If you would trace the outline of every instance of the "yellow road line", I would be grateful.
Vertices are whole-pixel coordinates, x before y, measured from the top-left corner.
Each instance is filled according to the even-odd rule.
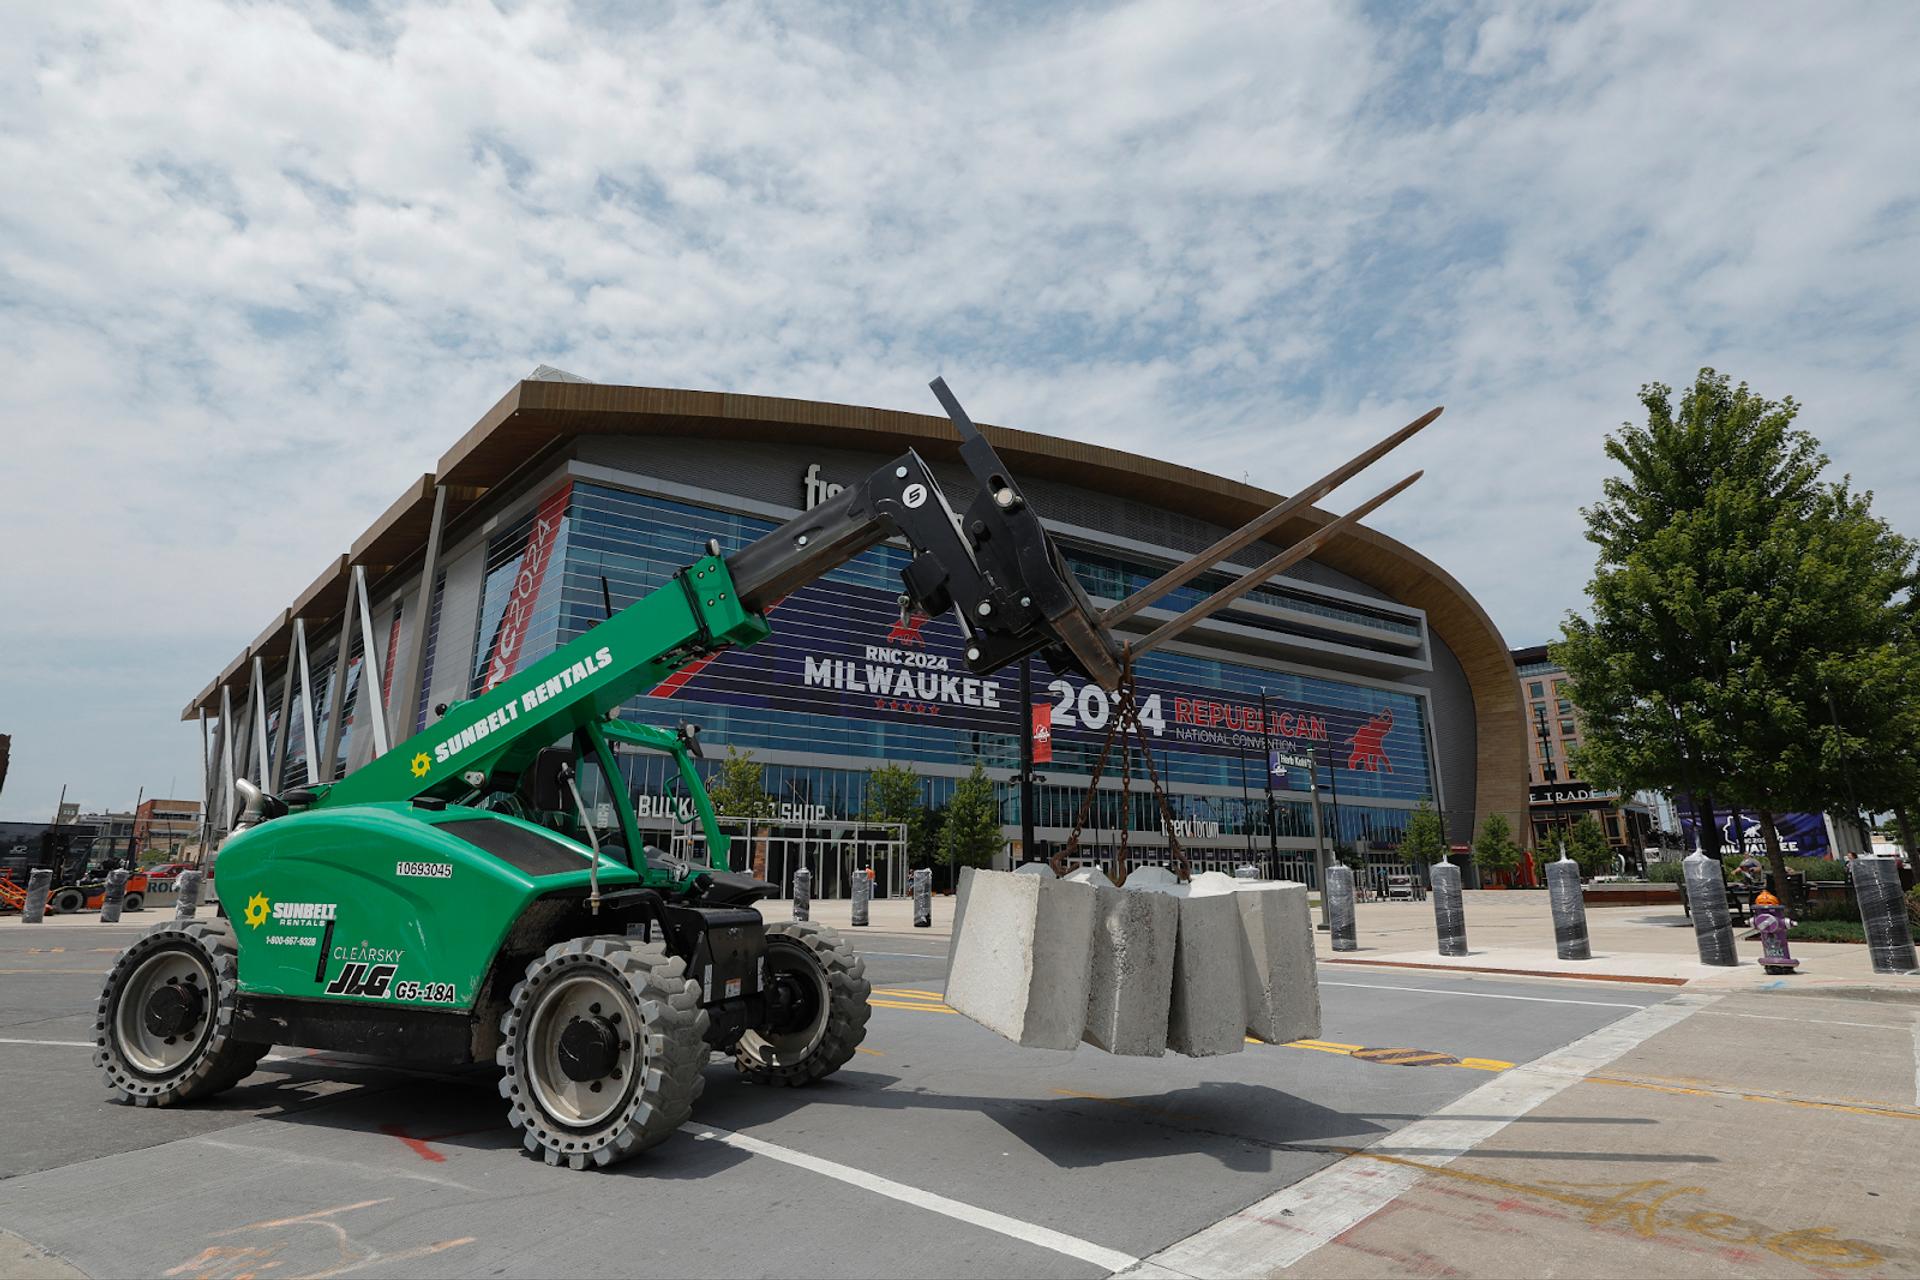
[[[1769,1103],[1815,1109],[1839,1111],[1845,1113],[1920,1121],[1920,1111],[1897,1107],[1806,1099],[1780,1094],[1711,1087],[1703,1088],[1667,1084],[1613,1077],[1589,1076],[1586,1082],[1621,1087],[1627,1087],[1678,1095],[1702,1097],[1727,1097],[1745,1101]]]
[[[869,1003],[874,1006],[878,1007],[926,1012],[941,1014],[953,1014],[958,1011],[946,1006],[941,1006],[924,1003],[913,1003],[873,999]]]
[[[874,993],[892,996],[919,997],[939,1001],[944,1001],[943,993],[915,989],[891,987],[874,989]]]

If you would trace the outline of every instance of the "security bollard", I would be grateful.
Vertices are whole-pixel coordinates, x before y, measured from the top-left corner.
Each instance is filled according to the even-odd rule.
[[[1722,867],[1717,859],[1710,859],[1700,850],[1682,860],[1685,887],[1696,932],[1696,941],[1701,964],[1730,967],[1738,964]]]
[[[1898,872],[1898,863],[1892,858],[1860,858],[1851,863],[1852,876],[1873,970],[1877,973],[1907,973],[1919,968]]]
[[[1243,863],[1234,867],[1233,877],[1241,880],[1256,880],[1260,879],[1259,869],[1252,865]]]
[[[1469,954],[1466,940],[1460,869],[1444,860],[1432,867],[1430,873],[1439,952],[1442,956],[1465,956]]]
[[[811,887],[813,876],[809,868],[803,866],[794,872],[792,880],[792,919],[803,923],[810,920]]]
[[[196,870],[187,870],[181,872],[175,880],[176,902],[175,919],[189,919],[194,918],[201,896],[203,872]]]
[[[1787,933],[1793,922],[1788,918],[1786,909],[1771,892],[1762,891],[1755,897],[1752,910],[1753,923],[1761,938],[1762,952],[1759,962],[1767,974],[1790,974],[1796,971],[1800,962],[1790,954],[1787,942]]]
[[[1328,909],[1332,949],[1337,952],[1357,951],[1357,939],[1354,879],[1352,869],[1340,864],[1327,869]]]
[[[53,871],[49,868],[41,868],[30,871],[28,886],[25,893],[22,916],[23,923],[42,923],[51,887]]]
[[[1563,853],[1562,859],[1547,866],[1550,906],[1559,960],[1586,961],[1592,958],[1579,869],[1578,865]]]
[[[930,928],[932,924],[932,896],[931,885],[932,875],[930,869],[919,869],[912,872],[913,912],[913,926],[917,928]]]
[[[108,873],[99,919],[104,923],[114,923],[120,920],[125,897],[126,885],[131,873],[124,869],[118,869]]]
[[[863,868],[856,868],[853,875],[852,887],[851,924],[857,927],[866,927],[869,923],[869,906],[872,893],[873,883],[870,870]]]

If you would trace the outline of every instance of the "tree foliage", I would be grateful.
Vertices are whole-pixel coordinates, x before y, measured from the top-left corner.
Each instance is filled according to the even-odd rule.
[[[751,751],[741,751],[730,743],[716,779],[708,786],[709,797],[717,815],[724,818],[747,819],[751,826],[771,816],[776,808],[774,798],[766,793],[764,782],[764,765],[755,759]]]
[[[955,871],[964,866],[984,867],[989,865],[1003,847],[995,785],[977,762],[971,773],[957,783],[941,830],[941,845],[944,859]]]
[[[864,817],[869,822],[901,826],[905,828],[908,862],[914,866],[925,866],[940,855],[938,840],[940,812],[927,806],[923,779],[910,765],[890,763],[868,773],[865,791]]]
[[[1409,816],[1398,851],[1401,857],[1416,866],[1426,866],[1440,859],[1448,851],[1440,816],[1432,807],[1429,801],[1423,797]]]
[[[1625,424],[1605,445],[1621,473],[1604,481],[1602,501],[1584,510],[1588,538],[1599,549],[1590,620],[1570,616],[1552,653],[1567,669],[1584,724],[1574,766],[1599,786],[1625,791],[1651,787],[1710,796],[1758,810],[1777,874],[1781,857],[1771,814],[1789,810],[1830,808],[1853,792],[1872,805],[1903,803],[1920,777],[1912,752],[1920,722],[1920,653],[1912,621],[1915,547],[1871,514],[1869,495],[1821,478],[1827,462],[1812,435],[1794,425],[1800,407],[1790,398],[1772,402],[1706,368],[1675,405],[1665,384],[1642,387],[1645,425]]]
[[[1514,839],[1510,822],[1503,813],[1493,812],[1484,819],[1473,844],[1474,861],[1482,872],[1503,873],[1511,871],[1520,863],[1521,849]]]
[[[1608,842],[1600,823],[1590,814],[1582,814],[1566,831],[1566,852],[1579,866],[1585,875],[1609,873],[1613,870],[1614,851]]]

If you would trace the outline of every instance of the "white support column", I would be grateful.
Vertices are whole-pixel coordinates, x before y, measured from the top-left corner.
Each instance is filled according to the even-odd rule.
[[[265,789],[269,771],[269,738],[266,705],[269,694],[265,681],[262,660],[256,655],[252,660],[253,689],[249,698],[250,715],[253,719],[254,744],[249,753],[250,760],[257,763],[257,769],[250,769],[248,776],[258,785]]]
[[[221,817],[220,828],[222,832],[231,830],[235,797],[234,781],[233,722],[231,687],[223,684],[221,691],[221,712],[220,729],[221,733],[220,776]]]
[[[316,703],[313,692],[309,658],[303,619],[293,620],[293,659],[297,661],[297,671],[300,681],[307,766],[307,783],[311,784],[319,780],[316,776],[319,759],[316,714]],[[290,667],[289,678],[290,683],[295,672]]]
[[[270,780],[266,788],[270,793],[277,794],[281,788],[285,763],[289,752],[289,747],[294,685],[294,668],[291,648],[285,665],[283,694],[276,737],[273,747]]]
[[[324,745],[324,773],[315,781],[333,781],[346,704],[348,667],[355,609],[350,593],[343,603],[340,632],[331,685],[330,708],[327,733]]]
[[[202,707],[198,716],[202,746],[202,811],[199,843],[203,858],[208,844],[210,815],[212,800],[212,752],[206,711]]]
[[[387,720],[381,688],[381,657],[373,630],[364,565],[355,565],[353,571],[353,603],[357,603],[362,634],[363,664],[361,679],[361,701],[369,714],[363,719],[371,728],[374,738],[372,755],[376,757],[386,753],[390,745],[387,732]]]
[[[428,629],[432,622],[433,597],[445,515],[446,485],[436,485],[433,511],[422,570],[421,583],[407,655],[407,665],[395,697],[392,725],[393,738],[397,741],[412,737],[414,709],[419,703],[425,670],[425,643]]]

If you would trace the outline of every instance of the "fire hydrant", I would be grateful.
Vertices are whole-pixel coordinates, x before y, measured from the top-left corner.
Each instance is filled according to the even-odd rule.
[[[1759,932],[1763,950],[1759,962],[1767,974],[1793,974],[1800,962],[1789,954],[1786,934],[1793,923],[1788,917],[1785,908],[1771,892],[1763,891],[1754,898],[1752,914],[1754,928]]]

